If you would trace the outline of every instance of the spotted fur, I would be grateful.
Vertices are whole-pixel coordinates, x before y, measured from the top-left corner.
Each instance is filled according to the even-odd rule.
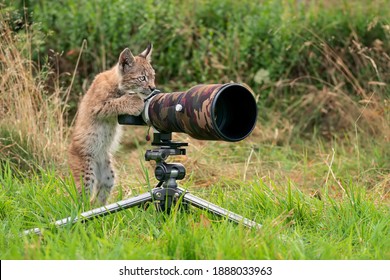
[[[152,46],[150,44],[144,51],[137,56],[133,56],[128,47],[120,54],[118,62],[113,68],[97,75],[89,89],[80,102],[76,118],[71,144],[69,148],[68,161],[79,192],[84,188],[86,194],[90,196],[92,202],[96,201],[100,204],[105,204],[115,182],[115,174],[112,164],[112,154],[119,143],[122,128],[117,124],[117,116],[122,114],[139,115],[144,107],[143,99],[155,89],[155,73],[150,63],[151,61]]]

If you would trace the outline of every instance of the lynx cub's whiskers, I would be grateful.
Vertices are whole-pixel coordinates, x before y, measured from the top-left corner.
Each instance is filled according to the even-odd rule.
[[[119,144],[121,129],[117,122],[117,116],[123,114],[138,116],[144,108],[144,100],[155,88],[155,73],[151,65],[152,44],[150,44],[143,52],[135,57],[127,47],[120,55],[118,62],[112,69],[101,73],[96,76],[89,89],[80,102],[69,152],[69,165],[80,193],[84,187],[92,202],[96,201],[100,204],[105,204],[114,184],[115,175],[112,165],[112,153]]]

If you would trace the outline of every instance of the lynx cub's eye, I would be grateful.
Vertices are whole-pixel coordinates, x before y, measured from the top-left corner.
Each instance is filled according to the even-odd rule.
[[[138,80],[142,82],[142,81],[146,81],[146,76],[140,76],[142,77],[138,77]]]

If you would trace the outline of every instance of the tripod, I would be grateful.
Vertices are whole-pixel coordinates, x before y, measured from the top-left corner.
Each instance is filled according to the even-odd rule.
[[[255,222],[218,206],[191,194],[178,186],[177,181],[183,179],[186,173],[184,166],[179,163],[166,163],[165,160],[172,155],[186,155],[186,150],[181,147],[188,146],[188,143],[175,142],[171,141],[172,137],[171,133],[154,133],[152,145],[161,147],[155,149],[146,151],[145,156],[146,161],[156,160],[155,176],[159,183],[150,191],[131,198],[88,211],[81,213],[79,217],[69,217],[56,221],[54,225],[60,227],[69,224],[74,224],[80,220],[84,222],[93,218],[99,217],[118,212],[133,207],[147,205],[146,203],[154,203],[156,210],[165,212],[169,214],[173,206],[178,203],[186,209],[190,205],[202,209],[219,216],[224,217],[231,221],[242,224],[247,227],[260,229],[261,225]],[[24,231],[25,235],[31,233],[41,234],[40,228],[36,228]]]

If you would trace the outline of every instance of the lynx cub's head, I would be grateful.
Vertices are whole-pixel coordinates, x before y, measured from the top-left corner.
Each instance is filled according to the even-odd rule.
[[[136,93],[140,95],[143,99],[147,97],[155,88],[155,72],[150,63],[151,62],[152,46],[150,43],[147,48],[137,56],[133,56],[130,50],[127,48],[123,50],[119,57],[118,66],[118,70],[120,78],[119,87],[120,90],[127,93]]]

